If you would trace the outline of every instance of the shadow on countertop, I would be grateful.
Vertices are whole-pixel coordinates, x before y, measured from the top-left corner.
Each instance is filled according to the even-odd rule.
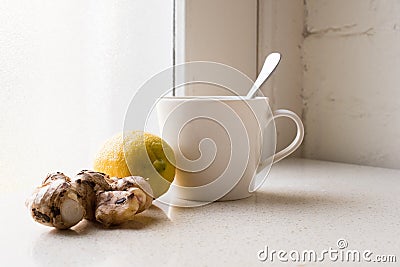
[[[106,261],[129,252],[134,252],[131,247],[137,247],[139,243],[146,239],[146,235],[156,229],[166,228],[171,222],[167,215],[163,210],[158,207],[153,205],[149,209],[142,213],[135,216],[135,220],[126,223],[122,225],[106,228],[99,223],[84,220],[72,228],[67,230],[61,230],[53,229],[40,235],[35,241],[32,251],[33,257],[39,266],[92,266],[98,264],[102,264]]]

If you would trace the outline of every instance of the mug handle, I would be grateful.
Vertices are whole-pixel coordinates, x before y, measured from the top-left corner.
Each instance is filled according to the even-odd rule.
[[[297,128],[297,132],[296,136],[292,142],[285,148],[278,152],[274,155],[274,158],[272,163],[276,163],[285,158],[294,152],[301,144],[303,140],[304,136],[304,126],[299,116],[295,113],[289,110],[283,109],[278,109],[280,110],[276,110],[273,114],[273,119],[276,119],[282,117],[287,117],[291,119],[295,122]]]
[[[256,173],[251,182],[248,190],[250,194],[258,190],[266,180],[266,173],[260,174],[265,170],[267,166],[270,166],[272,157],[272,163],[276,163],[281,160],[288,156],[292,153],[299,147],[303,140],[304,136],[304,127],[302,122],[299,116],[295,113],[291,111],[284,109],[279,109],[274,112],[271,120],[276,119],[282,117],[287,117],[291,119],[295,122],[297,128],[297,132],[296,136],[292,142],[285,148],[275,154],[271,156],[259,163]],[[256,186],[254,186],[255,180],[258,175],[264,176],[263,180]]]

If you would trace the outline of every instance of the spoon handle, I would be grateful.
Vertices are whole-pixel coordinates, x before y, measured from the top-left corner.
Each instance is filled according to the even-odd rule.
[[[265,60],[264,64],[254,84],[247,95],[246,98],[250,99],[255,97],[258,90],[263,83],[268,79],[279,63],[281,57],[280,53],[270,53]]]

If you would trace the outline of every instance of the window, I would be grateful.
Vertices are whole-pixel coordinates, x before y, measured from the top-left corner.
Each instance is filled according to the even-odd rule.
[[[115,133],[121,131],[125,112],[133,93],[147,79],[159,71],[172,65],[173,45],[173,1],[160,0],[140,1],[47,1],[40,3],[25,1],[7,1],[3,3],[0,15],[0,156],[1,187],[9,187],[22,186],[30,189],[49,171],[62,171],[71,176],[82,168],[91,168],[94,155],[103,141]]]

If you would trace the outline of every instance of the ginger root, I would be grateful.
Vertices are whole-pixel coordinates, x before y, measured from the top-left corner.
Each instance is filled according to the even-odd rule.
[[[139,176],[131,176],[120,179],[118,178],[111,178],[113,182],[111,185],[114,191],[124,191],[128,190],[132,188],[140,188],[142,192],[137,192],[136,194],[141,205],[140,205],[137,213],[139,213],[147,209],[151,206],[153,199],[153,192],[149,183],[143,178]]]
[[[119,179],[114,177],[111,185],[114,191],[99,192],[97,196],[97,204],[95,214],[96,220],[100,222],[106,226],[117,225],[133,219],[133,215],[142,212],[151,206],[153,198],[151,197],[152,191],[150,186],[145,179],[139,176],[132,176]]]
[[[138,176],[134,176],[122,178],[111,178],[107,175],[103,173],[84,170],[75,176],[74,180],[59,172],[48,175],[26,203],[34,220],[42,224],[55,227],[59,229],[67,229],[77,224],[84,218],[92,221],[96,220],[106,226],[117,225],[133,219],[135,214],[139,213],[150,207],[152,203],[152,191],[148,182],[143,178]]]
[[[108,175],[103,173],[85,170],[83,170],[77,174],[73,183],[73,185],[76,189],[76,190],[83,199],[83,203],[86,213],[84,218],[88,220],[94,221],[95,219],[96,195],[97,192],[102,191],[108,191],[112,190],[110,183],[111,181]]]
[[[70,178],[59,172],[48,175],[39,187],[37,187],[32,196],[26,203],[34,220],[42,224],[60,229],[67,229],[75,225],[82,220],[86,212],[81,197],[72,185]]]

